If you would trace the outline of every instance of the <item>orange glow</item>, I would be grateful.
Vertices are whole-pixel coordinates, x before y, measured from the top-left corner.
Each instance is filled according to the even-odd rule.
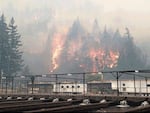
[[[80,51],[80,50],[82,46],[82,41],[80,40],[76,40],[74,43],[72,40],[69,44],[69,47],[68,52],[69,56],[68,60],[75,56],[75,53],[79,51]]]
[[[63,49],[63,47],[65,40],[64,41],[65,38],[63,37],[67,37],[66,36],[60,33],[57,33],[56,35],[55,33],[52,39],[53,39],[52,42],[51,52],[52,50],[51,55],[52,53],[51,61],[51,65],[52,69],[49,71],[52,72],[57,68],[59,67],[59,62],[61,53]]]
[[[89,57],[92,59],[93,63],[92,67],[92,71],[98,71],[102,70],[106,67],[112,68],[117,66],[119,56],[119,52],[111,51],[109,51],[106,55],[106,52],[105,51],[101,49],[97,50],[91,49],[89,52]]]
[[[109,53],[111,61],[110,62],[109,66],[108,67],[112,68],[117,66],[119,56],[119,52],[115,52],[111,51]]]
[[[54,34],[51,41],[51,47],[50,51],[51,53],[51,57],[50,72],[53,72],[58,69],[60,65],[68,66],[68,68],[71,66],[76,66],[77,69],[81,69],[84,71],[92,71],[94,72],[103,70],[105,68],[112,68],[116,67],[118,62],[119,56],[119,52],[114,50],[112,50],[109,48],[105,49],[100,46],[101,44],[99,41],[96,46],[93,44],[89,42],[89,43],[82,42],[87,40],[88,39],[84,39],[79,35],[76,37],[71,38],[67,40],[67,30],[65,30],[65,29],[61,31],[64,33],[59,32]],[[63,60],[61,57],[62,55],[65,56]],[[68,64],[65,63],[68,62]],[[95,46],[95,48],[93,47]]]
[[[93,72],[99,70],[99,68],[104,68],[102,67],[97,67],[97,65],[99,65],[103,66],[104,65],[103,62],[104,59],[103,58],[105,54],[103,50],[99,49],[100,50],[91,49],[89,52],[89,56],[92,60],[93,64],[92,62],[92,70]]]

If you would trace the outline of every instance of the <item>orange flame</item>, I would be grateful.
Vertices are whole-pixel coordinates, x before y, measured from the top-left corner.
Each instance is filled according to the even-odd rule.
[[[103,49],[96,50],[92,49],[89,51],[89,57],[92,59],[93,63],[92,67],[93,69],[91,70],[95,71],[99,71],[105,68],[105,66],[111,68],[116,67],[118,62],[119,54],[119,52],[112,51],[112,50],[108,52],[107,56],[106,53]]]
[[[67,37],[66,36],[60,33],[56,33],[58,34],[54,34],[54,36],[52,40],[52,47],[51,52],[52,50],[52,55],[51,62],[52,68],[50,72],[52,72],[57,68],[59,67],[59,61],[60,57],[59,59],[61,53],[63,49],[63,47],[65,40],[64,41],[65,38],[63,37]]]
[[[77,62],[78,67],[79,67],[85,71],[85,69],[88,71],[94,71],[92,72],[100,71],[107,67],[108,68],[112,68],[116,67],[118,62],[119,57],[119,53],[116,49],[116,51],[109,49],[106,51],[105,49],[101,48],[93,48],[94,45],[87,45],[87,48],[85,53],[84,51],[80,49],[85,46],[82,40],[81,36],[79,36],[74,40],[69,40],[67,44],[68,44],[66,55],[66,60],[71,61]],[[64,48],[67,36],[66,37],[67,32],[63,33],[57,32],[59,33],[55,33],[52,39],[51,44],[52,42],[51,49],[51,72],[52,72],[58,68],[60,64],[62,59],[60,57],[62,53],[62,51],[66,48]],[[90,63],[84,62],[85,61],[81,59],[83,58],[90,58]],[[100,42],[98,42],[99,44],[100,46]]]
[[[68,54],[69,54],[68,60],[69,60],[73,57],[74,57],[76,52],[80,51],[80,49],[82,46],[82,41],[81,40],[77,40],[75,41],[71,41],[69,44]]]

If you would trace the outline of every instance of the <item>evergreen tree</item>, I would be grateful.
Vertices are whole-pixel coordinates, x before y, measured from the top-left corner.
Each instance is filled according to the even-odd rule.
[[[92,30],[92,34],[96,36],[100,36],[101,32],[100,33],[100,28],[98,24],[98,21],[95,19]]]
[[[145,67],[145,63],[146,59],[143,54],[141,50],[136,46],[133,40],[133,37],[131,35],[129,30],[128,29],[127,27],[126,30],[126,34],[122,39],[122,47],[119,52],[120,52],[120,56],[118,60],[118,69],[122,69],[120,70],[124,69],[126,70],[133,69],[141,69]]]
[[[8,76],[9,72],[8,74],[9,70],[9,57],[10,59],[9,54],[10,48],[9,43],[10,39],[9,41],[9,33],[7,25],[5,21],[5,18],[3,14],[2,15],[0,18],[0,67],[1,73],[3,70],[3,75],[6,76]]]
[[[22,45],[20,39],[21,36],[20,35],[17,31],[17,26],[15,24],[14,18],[12,18],[9,25],[9,35],[10,39],[9,41],[10,47],[11,49],[9,53],[10,57],[10,65],[8,66],[10,66],[9,70],[10,68],[9,72],[12,76],[13,75],[17,74],[17,72],[21,71],[21,70],[23,66],[22,61],[23,63],[22,56],[22,52],[19,50]]]

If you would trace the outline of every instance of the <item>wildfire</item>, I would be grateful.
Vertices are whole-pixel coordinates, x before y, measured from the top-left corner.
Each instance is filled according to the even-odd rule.
[[[51,72],[58,69],[58,70],[61,69],[65,71],[70,70],[68,69],[77,71],[80,70],[87,71],[91,71],[95,72],[96,71],[100,71],[106,68],[112,68],[116,67],[118,62],[119,56],[119,51],[112,49],[113,42],[109,45],[107,46],[109,47],[104,46],[107,41],[108,44],[108,39],[103,37],[102,38],[104,38],[102,42],[101,39],[101,37],[93,37],[85,33],[79,32],[78,33],[78,28],[81,32],[82,31],[82,30],[78,24],[79,28],[74,24],[75,26],[71,29],[75,32],[66,32],[68,31],[61,33],[59,32],[54,34],[54,35],[50,43],[51,43],[51,50],[50,48],[51,54]]]
[[[85,70],[86,69],[90,70],[87,66],[91,68],[93,72],[94,71],[98,71],[102,70],[106,67],[111,68],[113,68],[117,66],[119,56],[119,52],[111,50],[107,50],[107,51],[103,49],[97,48],[99,49],[94,49],[94,48],[87,50],[87,55],[82,52],[81,51],[80,49],[82,48],[83,44],[82,42],[78,40],[78,41],[75,42],[71,41],[70,42],[68,46],[69,46],[67,52],[68,55],[66,55],[67,57],[66,59],[69,61],[74,61],[79,62],[79,67]],[[51,72],[52,72],[58,68],[60,64],[60,61],[64,59],[61,59],[60,56],[61,56],[63,49],[64,51],[64,45],[66,40],[63,38],[66,36],[59,33],[57,34],[55,34],[52,41],[52,58],[51,63],[52,67]],[[81,65],[82,61],[80,58],[83,56],[91,59],[92,65],[89,66],[88,64],[82,64]],[[80,56],[77,56],[78,55]]]
[[[115,52],[111,51],[109,53],[110,57],[110,61],[111,60],[108,66],[110,68],[116,67],[118,62],[119,54],[119,52]]]
[[[96,66],[99,65],[99,62],[102,66],[103,65],[102,62],[103,64],[102,60],[103,62],[104,51],[100,49],[99,50],[91,49],[89,52],[89,56],[92,60],[93,64],[92,62],[92,71],[100,70],[98,69],[100,68]],[[98,63],[98,64],[97,65],[97,63]]]
[[[117,52],[110,50],[106,55],[106,51],[102,49],[97,50],[93,49],[92,48],[89,52],[89,56],[92,60],[93,64],[92,62],[92,71],[96,71],[104,69],[106,67],[112,68],[117,66],[117,64],[119,56],[119,52]]]
[[[52,46],[51,50],[52,52],[51,65],[52,67],[51,72],[52,72],[57,68],[59,67],[59,61],[60,57],[59,59],[61,53],[63,49],[63,46],[65,41],[64,38],[66,36],[60,33],[56,33],[58,34],[54,34],[52,42]]]
[[[68,55],[69,55],[68,60],[69,60],[74,57],[77,52],[80,51],[80,50],[82,46],[82,41],[80,40],[76,40],[78,41],[73,42],[75,41],[71,41],[69,44]],[[77,57],[76,59],[78,59]]]

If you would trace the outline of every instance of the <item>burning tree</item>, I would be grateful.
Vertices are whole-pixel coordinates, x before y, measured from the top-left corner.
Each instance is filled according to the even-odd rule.
[[[145,67],[145,63],[146,59],[140,49],[135,45],[132,37],[128,29],[126,29],[127,32],[125,36],[121,36],[118,29],[115,33],[109,31],[105,28],[103,33],[102,34],[100,30],[97,21],[94,22],[93,29],[91,33],[89,33],[84,29],[79,20],[80,19],[77,19],[68,31],[66,35],[62,35],[60,34],[54,35],[54,38],[50,45],[51,45],[51,60],[52,65],[51,72],[55,71],[58,72],[73,72],[94,71],[99,71],[107,69],[134,69],[141,68]]]

